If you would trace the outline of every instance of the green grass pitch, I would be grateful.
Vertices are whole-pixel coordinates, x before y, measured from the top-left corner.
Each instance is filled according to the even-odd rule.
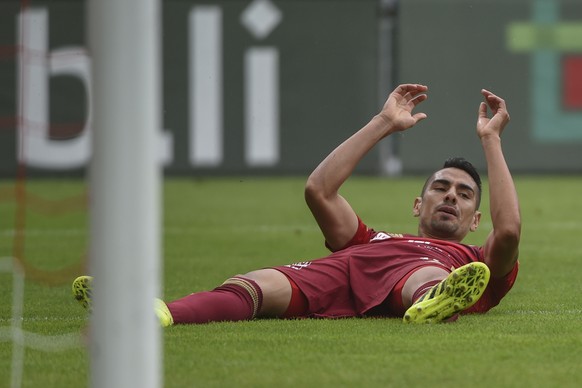
[[[520,275],[512,291],[497,308],[484,315],[463,316],[456,323],[435,325],[405,325],[396,319],[271,320],[172,327],[163,330],[165,387],[395,387],[404,386],[459,387],[578,387],[582,378],[582,205],[580,201],[582,177],[517,176],[523,222]],[[22,387],[79,387],[89,385],[89,356],[86,348],[72,340],[87,326],[87,316],[70,296],[70,283],[75,275],[61,272],[76,265],[87,250],[88,210],[81,207],[29,198],[24,216],[26,234],[19,240],[14,233],[17,210],[12,180],[0,182],[0,388],[20,383]],[[192,292],[213,288],[232,275],[267,266],[285,264],[327,255],[321,236],[303,201],[303,178],[220,178],[196,179],[174,178],[164,181],[164,299],[174,299]],[[383,179],[353,176],[341,190],[367,224],[383,231],[416,233],[416,219],[411,216],[412,202],[422,187],[422,178]],[[23,286],[23,320],[12,321],[14,300],[18,299],[18,282],[9,270],[15,242],[20,240],[28,265],[41,273],[49,273],[47,284],[31,272]],[[83,181],[43,179],[26,182],[27,191],[47,200],[81,196],[86,187]],[[491,226],[486,195],[481,206],[485,215],[479,230],[468,237],[466,243],[482,243]],[[20,326],[26,333],[19,345],[12,342],[12,326]]]

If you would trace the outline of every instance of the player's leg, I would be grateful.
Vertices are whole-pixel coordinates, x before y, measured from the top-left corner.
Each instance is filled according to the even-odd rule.
[[[229,278],[220,286],[210,291],[195,293],[174,301],[167,303],[168,308],[172,316],[174,323],[203,323],[221,321],[233,321],[248,320],[258,317],[274,317],[285,311],[289,303],[291,292],[291,287],[287,278],[278,271],[271,269],[262,269],[243,275],[239,275]]]
[[[414,273],[408,280],[403,289],[403,304],[405,293],[408,297],[412,294],[409,301],[414,301],[405,313],[403,322],[420,323],[434,323],[448,320],[456,314],[474,305],[482,295],[488,283],[490,275],[488,267],[484,263],[474,262],[456,269],[439,281],[438,277],[443,276],[441,271],[440,276],[435,266],[432,272],[428,269],[421,273]]]
[[[91,312],[92,308],[92,289],[93,277],[89,276],[79,276],[72,282],[72,292],[74,297],[87,311]],[[159,299],[154,299],[154,311],[160,322],[163,327],[169,326],[173,323],[171,315],[165,303]]]
[[[163,327],[173,324],[204,323],[222,321],[232,321],[249,320],[259,316],[270,317],[278,316],[285,312],[291,298],[291,286],[287,277],[278,271],[271,269],[263,269],[243,275],[239,275],[229,278],[221,285],[210,291],[197,292],[171,302],[165,303],[156,299],[154,309]],[[91,310],[91,296],[92,278],[88,276],[83,276],[76,279],[73,283],[73,294],[83,307]]]
[[[283,315],[287,309],[291,300],[292,292],[292,288],[289,279],[282,273],[274,269],[262,269],[245,274],[246,277],[253,280],[258,284],[262,291],[263,295],[262,305],[257,315],[261,317],[278,317]]]

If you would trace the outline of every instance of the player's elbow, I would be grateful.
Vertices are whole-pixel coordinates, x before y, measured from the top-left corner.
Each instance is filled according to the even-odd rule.
[[[521,237],[521,220],[519,208],[514,209],[505,209],[505,211],[492,214],[493,222],[493,228],[496,240],[501,242],[506,246],[518,245]]]
[[[308,204],[311,204],[322,198],[323,194],[322,186],[318,182],[318,181],[312,177],[314,176],[310,176],[307,180],[305,185],[304,192],[305,199]]]
[[[330,196],[329,190],[326,186],[324,181],[317,173],[312,173],[307,180],[305,185],[304,192],[305,198],[308,203],[324,200]]]
[[[521,236],[521,222],[515,222],[510,224],[508,223],[499,228],[495,228],[495,236],[497,240],[501,242],[505,246],[511,247],[512,246],[517,247],[519,244]]]

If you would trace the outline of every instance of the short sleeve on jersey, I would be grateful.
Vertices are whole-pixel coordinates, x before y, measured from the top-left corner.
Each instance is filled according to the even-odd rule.
[[[497,301],[497,303],[506,295],[513,286],[517,277],[518,272],[519,268],[519,262],[516,262],[511,272],[503,277],[499,278],[491,278],[490,281],[494,295],[494,297]]]
[[[333,252],[339,251],[347,248],[351,246],[362,244],[367,244],[376,233],[373,229],[368,228],[366,224],[361,220],[358,215],[358,226],[357,230],[355,234],[349,242],[343,247],[337,250],[333,250],[326,241],[325,244],[326,248]]]

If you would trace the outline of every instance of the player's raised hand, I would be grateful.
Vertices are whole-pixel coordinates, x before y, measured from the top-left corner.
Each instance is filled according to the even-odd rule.
[[[388,123],[392,130],[397,131],[403,131],[413,126],[418,122],[428,117],[425,113],[412,113],[416,106],[428,98],[426,94],[428,87],[424,85],[416,84],[402,84],[397,87],[389,96],[382,109],[379,115]]]
[[[485,102],[480,103],[478,114],[477,129],[477,133],[480,138],[490,135],[501,136],[504,128],[511,119],[504,100],[486,89],[482,89],[481,94],[485,97]],[[488,117],[488,107],[493,114],[491,118]]]

